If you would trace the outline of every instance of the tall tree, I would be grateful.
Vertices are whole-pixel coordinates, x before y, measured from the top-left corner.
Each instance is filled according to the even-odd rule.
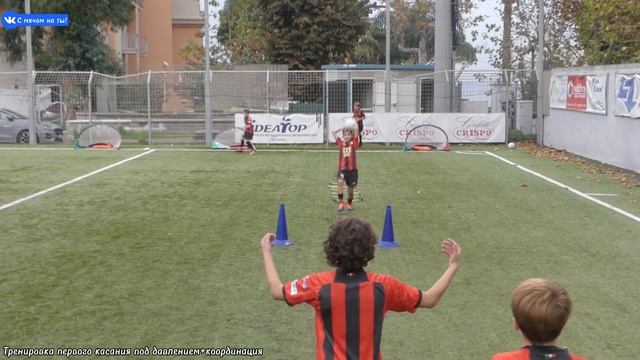
[[[352,55],[360,38],[365,34],[368,28],[369,0],[310,0],[306,1],[290,0],[258,0],[264,17],[264,27],[269,30],[266,35],[267,51],[267,60],[273,63],[288,64],[291,69],[319,69],[322,64],[343,63]]]
[[[391,42],[392,46],[390,50],[391,62],[395,64],[404,64],[427,63],[432,61],[434,56],[435,36],[435,7],[431,1],[423,0],[394,0],[392,4],[391,27]],[[383,10],[374,16],[367,34],[360,40],[356,53],[359,57],[354,58],[352,62],[381,64],[385,62],[385,15]],[[463,32],[456,30],[454,44],[458,61],[472,63],[476,61],[475,50],[466,40]],[[463,13],[467,10],[466,6],[455,9]],[[459,25],[466,20],[458,17]]]
[[[579,40],[584,50],[585,62],[594,65],[627,63],[640,61],[640,41],[638,35],[638,24],[640,20],[640,0],[611,0],[607,1],[595,0],[560,0],[565,19],[576,23]]]
[[[490,63],[496,68],[511,69],[534,69],[537,54],[538,34],[537,30],[538,24],[538,0],[514,0],[512,6],[505,5],[494,10],[503,18],[509,16],[508,11],[512,10],[511,21],[505,20],[505,25],[511,24],[511,36],[504,36],[504,28],[497,24],[485,24],[486,28],[482,37],[492,45],[483,47],[483,51],[491,55]],[[545,51],[544,55],[546,66],[571,66],[581,63],[581,52],[574,24],[561,16],[558,15],[564,12],[563,4],[559,1],[553,0],[545,0]],[[510,59],[511,63],[504,63]]]
[[[105,44],[105,30],[109,27],[117,28],[126,25],[130,19],[130,0],[105,0],[88,3],[82,0],[32,0],[32,13],[68,13],[70,18],[69,27],[50,28],[46,29],[38,28],[33,32],[34,62],[37,70],[50,70],[87,71],[91,70],[112,74],[121,72],[121,67],[110,48]],[[24,27],[13,30],[0,29],[0,37],[6,50],[7,59],[11,64],[22,60],[25,53]],[[24,12],[24,0],[0,0],[0,4],[15,11]]]
[[[217,35],[217,39],[227,52],[231,63],[236,64],[251,64],[264,63],[266,59],[267,48],[266,47],[266,40],[267,34],[263,25],[263,17],[259,7],[259,0],[227,0],[224,7],[218,14],[220,20]]]
[[[511,40],[512,32],[512,24],[513,4],[513,0],[503,0],[503,25],[502,48],[502,69],[508,69],[512,63],[512,44]]]

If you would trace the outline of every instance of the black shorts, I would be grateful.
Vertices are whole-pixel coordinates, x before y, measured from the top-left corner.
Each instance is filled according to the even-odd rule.
[[[346,183],[348,187],[356,187],[358,182],[358,170],[339,170],[337,173],[337,179],[343,179]]]
[[[245,130],[243,137],[244,141],[245,140],[251,141],[253,138],[253,134],[254,136],[253,132],[246,132]]]

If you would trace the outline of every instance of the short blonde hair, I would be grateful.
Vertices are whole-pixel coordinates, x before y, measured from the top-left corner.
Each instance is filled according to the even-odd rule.
[[[531,342],[535,344],[550,342],[558,338],[571,313],[572,307],[572,302],[566,290],[554,283],[544,279],[534,278],[523,281],[512,291],[512,313],[517,324],[525,337]]]

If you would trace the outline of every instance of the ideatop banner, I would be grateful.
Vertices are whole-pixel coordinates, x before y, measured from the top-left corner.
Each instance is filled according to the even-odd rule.
[[[253,141],[258,144],[301,144],[324,143],[324,123],[322,114],[291,114],[287,115],[265,114],[252,114],[254,133],[254,137]],[[244,114],[235,114],[235,127],[244,128]]]

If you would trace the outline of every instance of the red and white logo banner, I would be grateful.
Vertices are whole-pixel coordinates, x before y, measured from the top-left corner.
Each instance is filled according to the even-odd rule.
[[[372,143],[404,143],[407,135],[410,130],[418,126],[428,124],[437,126],[443,129],[447,135],[450,143],[504,143],[506,136],[506,122],[504,113],[484,113],[476,114],[454,113],[367,113],[364,121],[363,142]],[[329,118],[329,142],[335,141],[331,132],[343,127],[347,120],[352,118],[352,113],[330,113]]]
[[[567,109],[570,110],[585,111],[587,108],[587,76],[568,76],[567,93]]]

